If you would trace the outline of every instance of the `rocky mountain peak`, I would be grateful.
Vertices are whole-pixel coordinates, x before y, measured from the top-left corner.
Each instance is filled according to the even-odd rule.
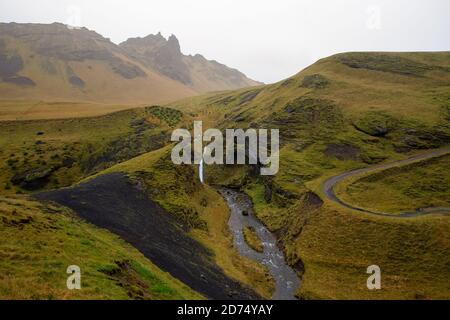
[[[172,34],[168,39],[167,41],[167,45],[174,50],[175,50],[180,53],[181,53],[181,50],[179,42],[175,35]]]

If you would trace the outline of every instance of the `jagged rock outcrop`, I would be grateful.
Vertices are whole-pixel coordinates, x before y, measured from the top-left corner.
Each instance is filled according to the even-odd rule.
[[[197,91],[201,92],[217,90],[232,89],[262,84],[248,78],[242,73],[235,69],[230,68],[213,60],[208,60],[200,54],[192,55],[184,55],[181,51],[179,42],[175,35],[171,35],[167,40],[159,33],[155,35],[149,35],[143,38],[131,38],[119,45],[124,49],[128,54],[141,63],[151,68],[168,77],[191,87]]]
[[[170,78],[180,82],[186,85],[191,85],[192,81],[188,67],[183,61],[183,55],[181,51],[178,39],[173,35],[170,36],[167,41],[159,32],[157,35],[150,35],[144,38],[132,38],[121,44],[121,47],[131,56],[143,64]]]

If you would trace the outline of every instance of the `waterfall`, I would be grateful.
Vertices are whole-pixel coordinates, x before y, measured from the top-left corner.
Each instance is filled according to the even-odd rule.
[[[199,166],[199,178],[201,183],[204,183],[203,168],[203,157],[200,161]]]

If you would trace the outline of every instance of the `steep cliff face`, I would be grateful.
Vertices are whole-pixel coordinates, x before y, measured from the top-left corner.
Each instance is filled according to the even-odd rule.
[[[173,35],[170,36],[167,41],[159,32],[157,35],[150,35],[142,39],[138,38],[130,39],[120,45],[130,56],[145,65],[170,78],[187,85],[192,85],[192,81],[188,67],[183,61],[183,55],[181,51],[178,39]]]
[[[193,55],[184,55],[181,51],[180,45],[176,36],[172,35],[166,40],[159,32],[157,35],[152,35],[142,38],[132,38],[120,44],[127,54],[148,67],[153,69],[166,76],[192,88],[199,92],[203,92],[219,90],[232,89],[251,86],[260,85],[261,83],[248,78],[242,73],[235,69],[230,68],[213,60],[208,60],[199,54]]]

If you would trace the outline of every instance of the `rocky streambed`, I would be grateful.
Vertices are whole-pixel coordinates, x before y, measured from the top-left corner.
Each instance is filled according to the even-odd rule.
[[[295,294],[300,284],[300,280],[295,271],[287,264],[283,253],[278,247],[276,243],[277,239],[257,218],[254,213],[251,200],[246,194],[229,189],[220,189],[219,191],[225,199],[230,209],[230,217],[228,223],[230,229],[233,235],[234,246],[236,247],[240,254],[256,261],[268,268],[275,282],[275,291],[271,299],[280,300],[291,300],[296,299]],[[263,247],[263,252],[258,252],[254,250],[248,245],[244,239],[243,230],[247,225],[254,228],[258,237],[262,241]]]

